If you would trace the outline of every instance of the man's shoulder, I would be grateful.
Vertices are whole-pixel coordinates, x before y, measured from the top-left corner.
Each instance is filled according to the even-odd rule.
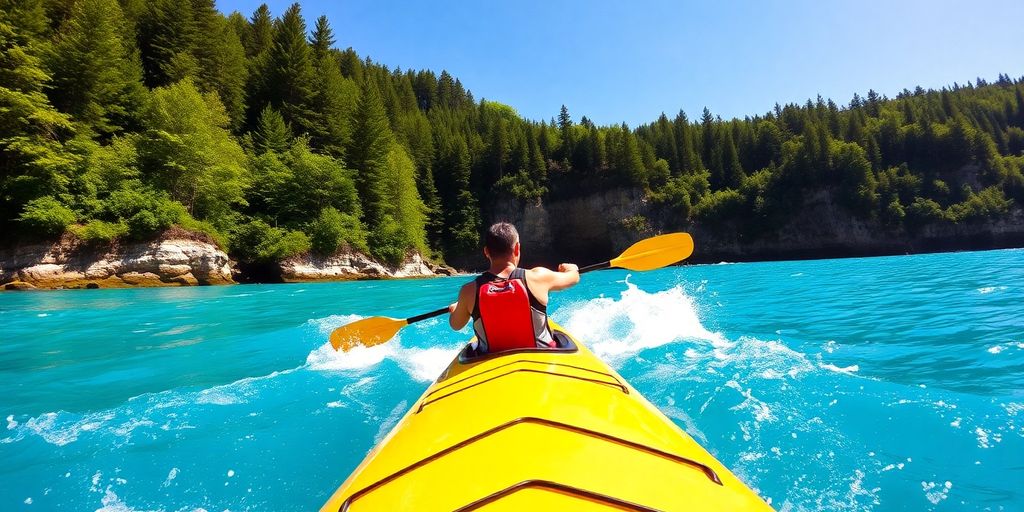
[[[549,277],[553,274],[553,271],[547,268],[542,266],[538,266],[526,270],[527,276],[531,279],[540,280],[545,279]]]

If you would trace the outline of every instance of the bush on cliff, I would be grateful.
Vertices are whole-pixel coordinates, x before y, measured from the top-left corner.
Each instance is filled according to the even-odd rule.
[[[997,218],[1007,212],[1012,203],[999,187],[989,187],[977,193],[970,193],[965,201],[952,205],[948,208],[947,215],[953,220],[958,222],[965,221],[978,221]]]
[[[703,220],[712,222],[721,221],[725,221],[737,218],[743,212],[745,200],[744,196],[738,191],[730,189],[716,191],[703,197],[700,201],[694,208],[694,217]]]
[[[920,197],[916,197],[913,203],[908,206],[905,210],[905,222],[910,230],[917,230],[928,224],[940,222],[948,220],[946,213],[936,201]]]
[[[316,252],[323,255],[331,255],[346,244],[352,248],[364,252],[368,252],[366,233],[357,217],[340,212],[334,208],[329,207],[321,210],[320,215],[310,224],[306,230],[309,234],[312,249]]]
[[[128,227],[125,223],[119,222],[108,222],[100,220],[93,220],[83,225],[71,226],[70,231],[72,233],[80,239],[88,243],[99,244],[106,244],[116,239],[127,235],[129,231]]]
[[[408,241],[401,225],[395,221],[390,215],[385,215],[377,227],[371,232],[368,240],[371,254],[378,259],[393,265],[397,265],[405,258]]]
[[[249,263],[270,263],[280,261],[309,251],[311,247],[309,237],[303,233],[274,227],[259,219],[236,226],[231,241],[233,252],[241,261]]]
[[[49,236],[60,235],[76,220],[76,213],[53,197],[45,196],[28,202],[19,217],[27,231]]]
[[[157,191],[139,186],[138,188],[123,188],[112,193],[104,203],[105,209],[105,217],[109,220],[115,222],[122,222],[128,226],[128,234],[131,238],[139,240],[149,238],[155,234],[181,222],[189,216],[184,206],[179,202],[174,200],[165,192]]]

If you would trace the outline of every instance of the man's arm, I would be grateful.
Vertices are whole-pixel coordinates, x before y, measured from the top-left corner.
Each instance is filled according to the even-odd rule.
[[[580,279],[580,276],[578,266],[572,263],[561,263],[558,268],[558,272],[554,273],[555,277],[551,289],[556,291],[568,288],[578,283]]]
[[[548,291],[559,291],[570,287],[578,283],[580,278],[578,268],[575,264],[567,263],[563,263],[558,266],[558,271],[553,271],[543,267],[538,267],[531,269],[528,273],[528,279],[531,290],[540,302],[547,305]]]
[[[450,315],[449,320],[450,325],[453,330],[460,330],[465,327],[471,318],[472,310],[475,300],[474,294],[475,290],[475,283],[471,282],[465,285],[461,288],[459,293],[458,302],[454,303],[449,306]]]

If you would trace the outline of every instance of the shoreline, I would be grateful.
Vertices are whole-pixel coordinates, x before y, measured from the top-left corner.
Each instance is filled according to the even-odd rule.
[[[305,282],[421,278],[458,273],[454,268],[429,262],[416,252],[409,253],[404,260],[395,265],[382,263],[365,254],[347,249],[328,257],[305,255],[293,257],[281,262],[256,265],[240,265],[212,241],[200,238],[182,230],[170,230],[155,240],[97,246],[84,244],[75,238],[66,236],[56,242],[23,245],[0,250],[0,290],[10,291],[195,286],[237,284],[241,282]]]
[[[288,278],[259,280],[247,279],[233,279],[229,281],[194,283],[148,279],[134,282],[115,277],[100,281],[85,279],[69,280],[64,283],[39,284],[17,280],[0,280],[0,291],[49,291],[95,289],[159,288],[189,286],[208,286],[266,284],[305,284],[362,281],[423,280],[441,277],[462,277],[475,275],[474,271],[459,270],[449,267],[439,267],[447,270],[443,273],[408,275],[388,275],[355,273],[314,278]],[[769,255],[761,254],[740,255],[717,253],[696,253],[684,262],[673,266],[694,266],[747,263],[760,263],[833,259],[851,259],[965,252],[978,252],[1004,250],[1024,250],[1024,243],[960,247],[935,247],[925,250],[914,250],[910,248],[883,250],[849,250],[849,248],[827,247],[815,250],[807,249],[797,249],[777,252]],[[528,262],[529,267],[538,263]]]

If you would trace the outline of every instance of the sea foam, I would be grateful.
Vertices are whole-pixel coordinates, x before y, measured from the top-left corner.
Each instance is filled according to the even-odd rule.
[[[604,297],[566,306],[568,319],[562,322],[566,329],[579,339],[585,342],[595,354],[614,365],[645,349],[655,348],[681,340],[701,340],[723,348],[731,345],[720,334],[707,330],[701,323],[693,299],[679,286],[659,292],[649,293],[628,282],[628,275],[625,282],[626,288],[617,300]]]

